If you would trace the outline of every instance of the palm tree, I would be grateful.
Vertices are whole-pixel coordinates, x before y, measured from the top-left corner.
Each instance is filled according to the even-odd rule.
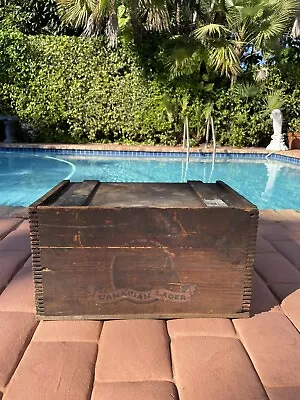
[[[110,45],[115,45],[116,43],[119,25],[119,20],[118,9],[126,7],[128,11],[133,29],[138,29],[142,26],[146,29],[150,30],[165,31],[169,30],[170,24],[169,12],[166,0],[127,0],[123,1],[117,0],[57,0],[59,12],[64,22],[71,25],[76,28],[82,27],[84,29],[83,34],[87,36],[96,36],[104,30],[109,40]]]
[[[195,37],[209,49],[209,66],[235,81],[241,70],[241,63],[250,55],[257,52],[266,57],[271,53],[274,46],[278,39],[290,29],[292,22],[295,17],[295,11],[297,7],[297,0],[227,0],[215,1],[213,0],[209,9],[207,10],[205,19],[194,32]]]

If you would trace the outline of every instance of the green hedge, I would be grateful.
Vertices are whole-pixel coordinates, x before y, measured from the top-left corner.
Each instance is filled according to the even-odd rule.
[[[102,39],[91,39],[71,37],[37,36],[28,36],[12,30],[0,31],[0,113],[8,113],[16,115],[25,123],[32,127],[36,133],[32,140],[43,142],[83,143],[88,142],[110,142],[160,144],[178,144],[182,139],[182,122],[184,115],[181,105],[183,97],[189,99],[186,113],[189,117],[193,145],[198,143],[205,128],[204,108],[206,103],[213,101],[215,105],[214,116],[217,136],[220,143],[239,146],[266,145],[272,132],[271,122],[268,116],[262,114],[262,101],[276,87],[282,89],[285,102],[284,114],[286,123],[285,129],[289,130],[299,124],[299,83],[283,81],[280,71],[274,71],[268,86],[264,87],[256,98],[248,100],[239,96],[231,89],[216,88],[213,92],[194,92],[177,88],[170,82],[164,83],[155,77],[155,73],[150,77],[145,75],[133,47],[128,44],[120,44],[116,50],[107,49]],[[167,96],[174,113],[167,113],[165,100]],[[29,141],[30,137],[24,136],[22,140]]]

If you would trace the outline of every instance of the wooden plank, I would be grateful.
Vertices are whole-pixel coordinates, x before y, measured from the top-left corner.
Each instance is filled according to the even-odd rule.
[[[46,205],[57,198],[67,189],[70,184],[70,180],[63,180],[55,186],[50,190],[43,196],[29,206],[29,211],[30,209],[34,209],[37,207],[41,205]]]
[[[99,253],[99,249],[44,249],[40,252],[43,266],[41,279],[44,287],[43,295],[45,302],[43,310],[45,316],[50,315],[97,315],[97,318],[107,318],[115,313],[124,317],[133,314],[159,315],[163,317],[172,313],[206,313],[210,315],[242,311],[245,266],[240,264],[231,264],[228,260],[215,259],[200,251],[180,250],[176,249],[165,252],[160,249],[104,249]]]
[[[220,198],[226,202],[232,207],[239,208],[253,212],[258,214],[258,211],[256,206],[244,197],[238,193],[223,181],[217,181],[216,184],[216,192]]]
[[[220,198],[220,197],[216,191],[216,184],[204,184],[203,182],[199,181],[188,181],[188,185],[192,188],[197,195],[201,201],[206,207],[210,207],[223,208],[228,207],[228,204]]]
[[[202,206],[197,197],[189,188],[188,185],[181,183],[170,183],[166,184],[160,183],[103,183],[97,191],[90,204],[92,206],[104,208],[137,208],[141,207],[146,208],[198,208]]]
[[[122,314],[118,314],[106,315],[105,317],[99,318],[99,315],[69,315],[65,316],[59,315],[49,315],[37,314],[37,320],[47,320],[51,321],[56,320],[91,320],[104,319],[108,320],[129,319],[164,319],[193,318],[225,318],[229,319],[246,318],[250,316],[249,312],[227,313],[214,314],[200,313],[183,313],[182,311],[178,313],[165,313],[164,315],[152,313],[150,314],[142,313],[144,314],[135,313],[137,314],[128,314],[124,315]]]
[[[44,269],[55,272],[59,272],[68,271],[74,273],[88,273],[92,274],[100,271],[103,273],[118,273],[121,275],[130,274],[134,275],[147,273],[156,275],[160,273],[161,279],[165,273],[169,277],[170,275],[175,276],[178,271],[199,271],[207,268],[208,272],[213,269],[225,269],[229,275],[234,271],[239,271],[244,277],[247,250],[238,248],[231,250],[231,255],[227,252],[220,252],[213,249],[186,249],[170,248],[166,249],[158,248],[71,248],[42,248],[40,253],[41,261]]]
[[[155,246],[164,247],[211,247],[217,249],[237,247],[246,247],[248,236],[247,232],[250,221],[250,215],[242,210],[211,208],[194,210],[174,209],[128,209],[105,210],[94,207],[84,207],[71,209],[65,208],[50,210],[46,208],[38,210],[40,242],[41,247],[140,247],[151,247]]]
[[[93,180],[95,181],[89,180],[90,181],[85,181],[78,183],[71,183],[66,191],[56,200],[52,202],[51,207],[61,207],[66,206],[71,207],[78,206],[82,206],[88,203],[91,198],[93,194],[97,189],[100,184],[99,181]]]
[[[115,289],[102,283],[103,273],[93,274],[82,273],[76,275],[66,272],[57,273],[44,270],[43,274],[45,306],[44,310],[45,316],[50,315],[96,315],[100,318],[105,318],[109,315],[117,314],[125,316],[135,314],[158,314],[162,317],[166,314],[183,312],[184,313],[204,313],[208,314],[235,313],[242,312],[242,302],[243,292],[240,275],[229,277],[225,270],[223,274],[216,273],[211,278],[210,284],[201,281],[201,275],[194,271],[194,280],[198,275],[198,281],[195,289],[183,285],[181,291],[170,290],[168,285],[163,285],[159,282],[150,290],[139,290],[128,288]]]
[[[197,194],[201,200],[208,207],[232,207],[238,209],[242,209],[246,211],[257,211],[256,206],[249,201],[238,193],[224,182],[222,181],[218,181],[215,183],[211,183],[205,184],[200,181],[188,181],[188,183]]]

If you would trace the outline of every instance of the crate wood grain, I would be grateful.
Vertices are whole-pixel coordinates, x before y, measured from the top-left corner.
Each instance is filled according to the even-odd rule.
[[[39,319],[99,319],[211,317],[245,317],[249,315],[258,213],[257,208],[224,183],[206,184],[196,181],[183,184],[101,183],[97,181],[87,181],[76,183],[63,181],[29,207],[34,280],[37,315]]]

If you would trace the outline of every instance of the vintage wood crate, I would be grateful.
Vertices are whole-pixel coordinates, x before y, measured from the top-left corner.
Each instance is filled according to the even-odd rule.
[[[79,184],[63,181],[29,208],[34,278],[37,316],[41,319],[96,319],[214,317],[244,317],[249,315],[252,275],[258,218],[258,209],[224,183],[207,184],[197,181],[179,184],[135,183],[101,183],[97,181],[85,181]]]

